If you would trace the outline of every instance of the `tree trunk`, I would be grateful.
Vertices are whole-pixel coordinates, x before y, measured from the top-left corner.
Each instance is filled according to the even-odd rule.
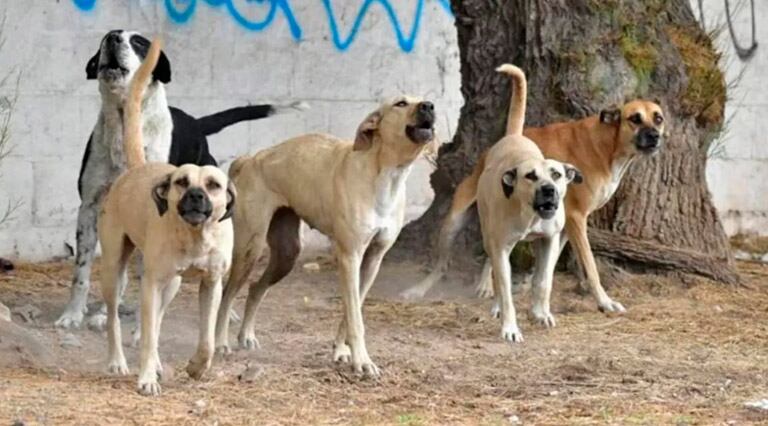
[[[395,251],[412,256],[429,252],[456,185],[469,173],[479,154],[503,136],[510,89],[508,79],[494,72],[497,66],[508,61],[521,67],[528,76],[528,106],[526,124],[532,126],[583,118],[612,105],[620,105],[634,98],[656,99],[662,106],[668,119],[664,149],[653,158],[639,158],[631,167],[610,203],[591,215],[590,226],[602,230],[595,244],[595,253],[653,268],[672,268],[677,260],[686,265],[692,255],[700,262],[718,266],[706,269],[723,271],[715,277],[726,282],[736,279],[729,244],[708,192],[705,173],[708,150],[724,123],[725,84],[711,40],[696,23],[688,0],[653,0],[637,2],[618,0],[453,0],[461,58],[462,92],[465,101],[453,142],[442,146],[431,181],[436,199],[424,215],[404,229]],[[457,240],[455,251],[481,253],[478,220],[473,219]],[[658,248],[655,259],[667,258],[665,267],[638,253],[636,247]],[[611,247],[612,236],[625,245]],[[695,267],[687,267],[687,272],[698,272]]]

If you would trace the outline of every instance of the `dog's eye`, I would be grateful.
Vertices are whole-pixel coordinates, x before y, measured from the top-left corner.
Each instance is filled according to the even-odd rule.
[[[533,170],[526,174],[524,177],[529,180],[534,181],[534,182],[538,180],[538,177],[535,170]]]
[[[561,178],[562,176],[562,174],[558,171],[555,169],[551,169],[551,176],[553,180],[557,180]]]
[[[628,118],[629,121],[637,125],[641,125],[643,122],[642,117],[640,113],[635,113]]]
[[[661,125],[664,121],[664,120],[663,116],[658,113],[657,112],[654,116],[654,124],[658,126],[659,125]]]
[[[179,186],[183,188],[185,188],[189,186],[189,181],[187,177],[183,177],[174,181],[174,184]]]
[[[406,107],[408,104],[408,102],[404,100],[402,100],[398,102],[393,106],[400,107]]]
[[[209,191],[213,191],[216,190],[221,189],[222,186],[218,182],[214,180],[211,180],[207,182],[206,186]]]

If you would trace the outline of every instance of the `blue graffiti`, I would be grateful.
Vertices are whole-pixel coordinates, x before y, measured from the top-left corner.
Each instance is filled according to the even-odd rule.
[[[413,23],[409,31],[403,29],[390,0],[365,0],[356,15],[350,31],[345,37],[340,32],[338,22],[330,0],[321,0],[327,16],[329,28],[335,47],[341,51],[346,51],[354,42],[371,5],[378,2],[384,10],[393,28],[399,48],[405,52],[412,52],[418,37],[425,0],[416,0]],[[269,4],[269,9],[263,19],[252,19],[244,15],[240,9],[234,4],[235,0],[200,0],[214,8],[223,7],[235,22],[243,28],[250,31],[261,31],[271,26],[279,13],[287,22],[292,36],[295,41],[300,41],[302,36],[302,29],[290,5],[290,0],[244,0],[248,3],[255,3],[261,5]],[[170,20],[178,24],[186,24],[196,13],[198,0],[162,0]],[[83,11],[92,11],[95,7],[98,0],[72,0],[76,7]],[[434,0],[452,17],[452,12],[449,0]]]

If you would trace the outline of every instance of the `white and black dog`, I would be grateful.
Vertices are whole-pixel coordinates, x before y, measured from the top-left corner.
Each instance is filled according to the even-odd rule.
[[[78,189],[81,200],[77,221],[75,265],[70,300],[56,323],[59,328],[79,327],[86,313],[91,267],[97,240],[96,227],[101,201],[113,181],[125,168],[123,149],[123,105],[133,76],[146,55],[151,42],[136,32],[114,29],[105,35],[96,54],[86,64],[87,79],[98,79],[102,103],[97,123],[88,141],[82,162],[78,182]],[[234,108],[197,119],[176,108],[168,106],[164,86],[171,81],[171,66],[166,54],[162,53],[153,72],[153,78],[145,93],[142,105],[142,131],[147,162],[168,162],[177,166],[189,163],[199,165],[217,165],[209,151],[206,137],[240,121],[264,118],[286,109],[303,109],[303,104],[281,107],[267,104]]]

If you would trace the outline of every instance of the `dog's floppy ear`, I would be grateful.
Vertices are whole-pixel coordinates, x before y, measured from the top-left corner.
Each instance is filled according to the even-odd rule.
[[[171,174],[169,173],[162,179],[158,183],[153,186],[152,193],[152,198],[156,205],[159,215],[162,216],[167,212],[168,208],[168,202],[167,198],[170,187],[171,181]]]
[[[236,188],[233,182],[229,179],[227,187],[227,201],[225,214],[218,220],[221,222],[232,217],[234,209],[235,202],[237,197],[237,193]]]
[[[572,165],[567,163],[563,163],[564,168],[566,177],[570,183],[579,184],[583,182],[583,176],[578,168]]]
[[[101,53],[99,49],[93,57],[87,62],[86,66],[86,70],[87,80],[92,80],[98,78],[98,70],[100,58]]]
[[[170,62],[167,57],[163,51],[161,51],[158,61],[157,65],[153,71],[153,79],[164,83],[169,83],[171,80],[171,69]]]
[[[367,150],[372,146],[375,131],[378,130],[381,117],[381,113],[377,110],[367,116],[365,120],[360,124],[357,130],[353,148],[354,151]]]
[[[508,198],[510,197],[514,190],[514,183],[516,179],[517,175],[517,169],[515,168],[504,173],[502,177],[502,187],[505,197]]]
[[[610,108],[606,109],[600,111],[600,122],[604,124],[610,124],[608,125],[618,124],[621,119],[621,110],[615,106]]]

